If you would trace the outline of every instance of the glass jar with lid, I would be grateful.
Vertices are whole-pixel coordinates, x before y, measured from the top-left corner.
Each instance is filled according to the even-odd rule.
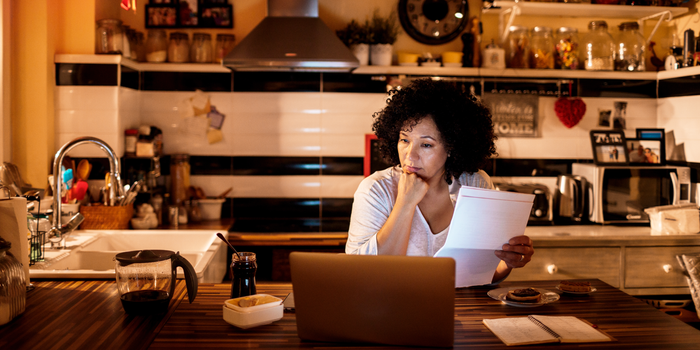
[[[168,49],[168,62],[178,63],[189,62],[189,38],[186,33],[178,32],[174,32],[170,34]]]
[[[95,54],[122,54],[123,46],[123,38],[122,21],[117,19],[103,19],[96,21],[97,26],[95,40],[96,45],[95,50]]]
[[[146,44],[145,54],[147,62],[158,63],[165,62],[167,58],[167,45],[166,32],[163,30],[149,30],[147,39]]]
[[[561,27],[556,31],[555,40],[555,68],[564,69],[577,69],[580,67],[579,54],[578,30],[576,28],[568,27]]]
[[[145,62],[146,58],[145,54],[146,44],[145,38],[143,32],[136,32],[134,36],[134,46],[132,49],[132,59],[139,62]]]
[[[530,41],[527,27],[521,26],[511,26],[508,33],[506,57],[507,65],[508,68],[528,68],[529,66],[528,58],[529,50],[529,41]]]
[[[191,47],[191,52],[190,57],[192,62],[201,63],[208,63],[212,62],[212,53],[213,49],[211,39],[211,35],[206,33],[193,33],[193,41]]]
[[[620,32],[615,41],[614,64],[615,71],[645,71],[645,39],[639,32],[639,26],[637,22],[624,22],[619,25]]]
[[[11,320],[25,311],[26,299],[26,284],[24,271],[22,265],[9,251],[11,247],[11,243],[0,238],[0,325],[8,324]]]
[[[604,70],[613,70],[614,66],[614,40],[608,31],[608,27],[606,21],[591,21],[588,26],[589,31],[582,41],[582,53],[584,60],[584,69],[589,70],[597,71]]]
[[[170,173],[171,179],[170,198],[173,205],[182,205],[187,198],[187,191],[190,185],[190,172],[189,155],[185,154],[177,154],[171,156]]]
[[[215,60],[218,64],[222,62],[224,57],[233,49],[235,41],[235,35],[231,34],[217,34],[216,41],[215,56]]]
[[[530,55],[530,68],[541,69],[554,69],[554,46],[551,28],[543,26],[535,26],[531,32]]]

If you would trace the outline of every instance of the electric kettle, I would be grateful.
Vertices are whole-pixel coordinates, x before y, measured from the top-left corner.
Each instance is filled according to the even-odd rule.
[[[130,314],[142,314],[163,313],[167,312],[171,298],[174,292],[178,266],[183,268],[184,272],[188,297],[190,303],[196,298],[198,285],[196,272],[190,263],[178,253],[165,250],[142,250],[125,252],[116,255],[116,279],[122,305],[125,311]]]
[[[555,220],[560,223],[575,222],[580,222],[587,219],[586,204],[586,196],[588,192],[588,185],[587,181],[584,177],[576,175],[559,175],[557,178],[554,200],[554,208]]]

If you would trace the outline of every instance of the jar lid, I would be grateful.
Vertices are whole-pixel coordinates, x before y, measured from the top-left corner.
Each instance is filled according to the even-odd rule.
[[[126,129],[125,131],[125,135],[138,135],[138,130],[136,129]]]
[[[524,31],[527,32],[528,30],[528,28],[524,26],[516,25],[512,25],[514,26],[510,26],[509,29],[510,32],[520,32]]]
[[[114,19],[108,18],[106,19],[102,19],[95,21],[99,24],[116,24],[121,25],[122,21],[118,19]]]
[[[148,36],[151,37],[153,36],[166,37],[166,33],[165,31],[161,29],[156,29],[158,30],[149,30],[148,32]]]
[[[116,255],[116,260],[125,265],[128,265],[136,263],[145,263],[156,262],[166,260],[170,258],[174,253],[173,251],[163,250],[141,250],[139,251],[132,251],[120,253]]]
[[[578,29],[573,27],[561,27],[557,29],[557,33],[577,33],[578,31]]]
[[[536,26],[532,28],[532,32],[535,33],[551,33],[552,31],[553,30],[549,27],[543,26]]]
[[[188,38],[189,38],[187,33],[179,32],[174,32],[170,33],[170,39],[176,39],[180,40],[180,39],[184,40],[188,40]]]
[[[639,30],[639,24],[636,22],[624,22],[620,24],[618,28],[621,30]]]
[[[588,29],[596,29],[600,28],[607,29],[608,27],[607,22],[602,20],[599,20],[595,21],[591,21],[588,26]]]
[[[211,35],[207,33],[194,33],[193,36],[193,40],[200,39],[211,39]]]

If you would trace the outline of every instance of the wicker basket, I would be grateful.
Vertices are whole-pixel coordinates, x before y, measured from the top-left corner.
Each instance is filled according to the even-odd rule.
[[[80,206],[80,212],[85,218],[80,227],[82,229],[129,229],[129,222],[133,215],[133,204],[125,206]]]

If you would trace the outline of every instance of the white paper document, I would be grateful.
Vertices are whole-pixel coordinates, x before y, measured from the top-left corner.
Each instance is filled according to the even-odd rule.
[[[438,257],[452,257],[456,262],[456,288],[487,284],[491,283],[500,259],[494,255],[494,251],[502,249],[503,244],[507,243],[510,238],[524,234],[534,199],[534,194],[529,194],[485,189],[463,186],[459,192],[445,245],[434,255]]]

